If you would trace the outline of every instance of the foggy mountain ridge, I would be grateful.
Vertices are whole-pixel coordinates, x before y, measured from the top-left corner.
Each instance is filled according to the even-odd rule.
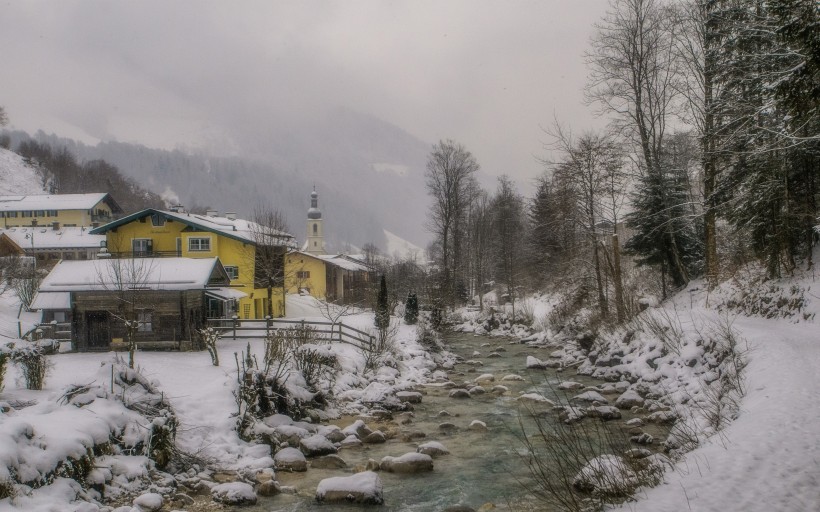
[[[65,147],[81,161],[102,159],[118,167],[124,174],[137,180],[147,188],[167,197],[177,196],[184,206],[210,206],[222,212],[233,211],[248,218],[256,205],[269,205],[285,214],[290,231],[301,241],[305,240],[309,194],[315,184],[318,191],[328,249],[339,251],[347,244],[360,247],[369,242],[387,249],[384,228],[417,245],[424,246],[429,236],[424,227],[428,202],[424,182],[424,165],[432,145],[421,141],[390,123],[345,109],[337,109],[324,115],[320,122],[224,137],[224,144],[201,150],[173,150],[153,149],[139,144],[109,141],[91,145],[38,131],[32,138],[55,147]],[[23,132],[11,132],[14,147],[28,136]],[[222,153],[234,156],[213,156]]]

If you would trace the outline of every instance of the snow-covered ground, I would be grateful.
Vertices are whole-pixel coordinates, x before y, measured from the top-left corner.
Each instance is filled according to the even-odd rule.
[[[707,440],[702,446],[687,454],[665,478],[664,484],[646,491],[637,503],[629,504],[626,509],[638,511],[736,511],[752,512],[820,510],[820,408],[814,395],[820,388],[820,331],[814,322],[798,322],[794,319],[772,319],[736,316],[732,326],[749,342],[748,365],[745,372],[747,393],[743,400],[738,418],[725,429]],[[705,300],[701,292],[695,292],[694,301]],[[800,283],[810,288],[812,281],[804,280]],[[818,309],[815,298],[813,309]]]
[[[213,366],[207,352],[137,352],[136,362],[140,372],[168,399],[180,423],[177,433],[177,444],[182,450],[208,459],[222,469],[253,473],[273,466],[269,445],[241,441],[236,431],[236,418],[231,416],[237,407],[233,393],[237,386],[237,374],[234,354],[240,354],[249,347],[259,360],[263,359],[263,340],[236,340],[224,339],[219,341],[220,367]],[[77,408],[60,400],[67,386],[79,384],[109,389],[110,370],[116,355],[111,353],[63,353],[49,357],[53,365],[42,391],[27,391],[18,368],[9,366],[0,400],[9,403],[37,402],[34,406],[23,408],[8,414],[0,414],[0,438],[18,439],[18,424],[27,426],[40,450],[50,446],[80,452],[93,444],[87,432],[97,432],[97,437],[107,438],[109,428],[119,428],[115,423],[97,420],[91,407]],[[436,366],[430,355],[416,343],[415,327],[400,324],[395,337],[395,349],[379,369],[365,371],[362,351],[352,345],[335,343],[330,346],[341,367],[332,389],[337,398],[335,414],[348,413],[355,414],[365,410],[363,403],[382,400],[427,378]],[[26,496],[24,491],[14,503],[18,510],[75,510],[67,504],[77,498],[77,487],[60,479]],[[320,303],[309,297],[288,297],[288,308],[292,315],[309,319],[322,319]],[[0,449],[0,459],[20,462],[26,468],[31,454],[39,451],[28,443],[20,442]],[[12,294],[3,298],[3,330],[16,333],[16,308]],[[345,324],[367,331],[373,328],[373,314],[360,312],[342,317]],[[47,458],[38,466],[42,472],[53,469],[56,459]],[[8,509],[12,504],[7,500],[0,500],[0,510]],[[118,460],[119,467],[133,465],[131,459]],[[110,404],[104,410],[110,411],[118,406]]]

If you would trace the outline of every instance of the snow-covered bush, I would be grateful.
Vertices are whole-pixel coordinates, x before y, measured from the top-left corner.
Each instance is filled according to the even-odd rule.
[[[441,342],[441,336],[434,328],[430,322],[423,318],[421,318],[417,325],[417,339],[419,344],[428,351],[435,352],[440,352],[442,349],[440,342]]]
[[[211,357],[213,366],[219,366],[219,358],[217,348],[217,343],[221,336],[220,332],[211,327],[207,327],[198,331],[202,341],[209,353]]]
[[[7,366],[10,356],[11,349],[6,345],[0,345],[0,392],[2,392],[4,387],[4,379]]]
[[[19,366],[27,389],[32,390],[42,390],[50,365],[45,349],[40,344],[34,343],[28,343],[21,341],[20,343],[11,345],[10,357],[13,362]]]

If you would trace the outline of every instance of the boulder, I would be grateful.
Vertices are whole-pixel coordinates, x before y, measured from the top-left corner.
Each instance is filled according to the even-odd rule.
[[[334,443],[338,443],[344,440],[347,436],[341,430],[338,426],[334,425],[327,425],[319,427],[318,433],[326,438],[330,441]]]
[[[630,494],[638,484],[638,479],[636,474],[626,462],[621,457],[614,455],[602,455],[589,461],[574,478],[572,484],[579,491],[612,496],[625,496]]]
[[[473,420],[468,427],[468,429],[473,431],[484,432],[488,431],[488,427],[487,427],[486,423],[483,422],[479,420]]]
[[[417,451],[418,452],[432,457],[436,457],[449,454],[450,453],[441,443],[434,441],[429,441],[418,446]]]
[[[316,501],[320,503],[348,503],[380,505],[384,503],[382,482],[377,474],[371,471],[366,471],[349,476],[328,478],[320,481],[317,487],[316,496]]]
[[[509,389],[505,386],[501,385],[496,385],[491,389],[491,393],[499,395],[503,395],[508,393]]]
[[[379,430],[377,430],[372,432],[363,438],[362,442],[366,444],[380,444],[386,442],[386,435]]]
[[[579,389],[584,387],[584,384],[574,381],[563,381],[557,385],[558,390],[574,390]]]
[[[534,356],[527,356],[526,361],[526,368],[531,369],[545,369],[548,367],[546,362],[542,361]]]
[[[510,374],[503,377],[502,377],[501,381],[522,381],[526,380],[521,376],[516,374]]]
[[[448,396],[451,398],[470,398],[470,393],[468,390],[461,388],[457,388],[459,389],[453,389],[450,391]]]
[[[257,495],[265,497],[269,497],[277,495],[282,492],[281,487],[277,481],[273,480],[268,480],[259,484],[256,491]]]
[[[371,433],[373,431],[361,420],[356,420],[354,423],[342,429],[342,432],[347,435],[355,435],[361,439]]]
[[[439,423],[438,429],[442,431],[453,431],[458,429],[458,427],[454,424],[450,422],[445,422],[440,424]]]
[[[350,435],[340,442],[340,448],[352,448],[361,447],[363,443],[356,435]]]
[[[644,400],[636,391],[632,390],[625,390],[615,401],[615,406],[621,409],[630,409],[634,406],[641,406],[644,404]]]
[[[155,512],[161,510],[163,503],[163,496],[157,493],[147,493],[139,496],[133,500],[133,505],[139,508],[139,510],[146,512]]]
[[[479,376],[474,379],[474,383],[480,384],[494,382],[495,378],[493,374],[486,373]]]
[[[622,417],[620,410],[615,407],[611,406],[599,406],[595,407],[591,407],[588,411],[588,415],[598,417],[604,421],[608,421],[618,419]]]
[[[291,447],[287,447],[278,451],[274,456],[274,466],[276,470],[285,471],[294,471],[301,472],[307,470],[307,464],[305,456],[300,450]]]
[[[336,453],[337,449],[334,444],[325,437],[319,434],[315,434],[311,436],[300,440],[299,447],[304,454],[309,457],[314,457]]]
[[[246,505],[255,504],[257,500],[257,496],[251,485],[243,482],[229,482],[216,485],[211,490],[211,495],[213,500],[225,505]]]
[[[433,460],[431,456],[422,453],[410,452],[398,457],[385,456],[380,463],[380,469],[384,471],[398,473],[407,474],[416,473],[433,470]]]
[[[596,391],[589,390],[582,393],[573,397],[573,400],[589,402],[598,402],[603,404],[608,403],[608,400],[602,395]]]
[[[486,393],[486,389],[484,387],[480,386],[475,386],[469,389],[469,394],[472,396],[485,394]]]
[[[413,404],[417,404],[422,402],[423,393],[412,391],[403,391],[396,393],[396,397],[402,402],[405,402]]]

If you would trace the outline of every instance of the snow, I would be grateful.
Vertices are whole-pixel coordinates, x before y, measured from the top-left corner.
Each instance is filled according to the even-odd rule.
[[[626,508],[637,511],[670,511],[686,509],[686,504],[693,510],[763,512],[775,510],[818,510],[820,498],[820,416],[815,396],[820,387],[820,333],[813,323],[794,324],[787,320],[738,317],[733,324],[751,344],[750,362],[746,370],[748,392],[743,401],[741,415],[721,433],[687,455],[675,472],[667,472],[665,484],[646,491],[646,497]]]
[[[216,501],[226,504],[251,504],[256,502],[257,498],[252,486],[243,482],[229,482],[215,485],[211,490],[211,494]]]
[[[23,157],[7,149],[0,148],[0,196],[15,194],[21,195],[34,194],[41,194],[44,192],[42,181],[35,168],[25,163]]]
[[[319,482],[316,493],[316,498],[320,503],[324,501],[353,501],[359,503],[381,504],[384,502],[383,495],[383,485],[378,475],[371,471],[365,471],[351,476],[326,478]]]
[[[106,193],[87,193],[83,194],[49,194],[27,195],[4,195],[0,196],[0,211],[47,210],[91,210],[109,195]]]
[[[165,290],[187,290],[204,289],[208,284],[217,264],[218,258],[145,258],[133,260],[123,260],[113,259],[78,261],[59,261],[40,285],[40,292],[55,292],[101,290],[117,290],[119,286],[117,282],[118,276],[124,287],[137,286],[144,289]]]
[[[20,248],[24,250],[31,249],[39,250],[52,249],[99,249],[106,239],[105,235],[90,235],[88,228],[71,226],[67,227],[61,227],[56,230],[49,226],[43,227],[34,227],[12,228],[0,230],[0,234],[3,234],[10,239]]]

